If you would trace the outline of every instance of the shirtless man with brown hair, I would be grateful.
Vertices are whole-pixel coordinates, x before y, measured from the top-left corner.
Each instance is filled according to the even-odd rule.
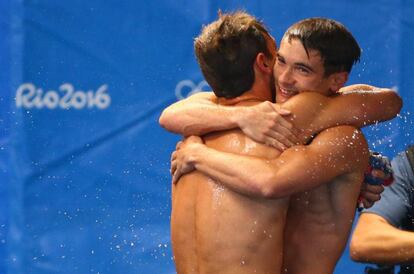
[[[291,273],[298,273],[283,254],[283,235],[289,202],[289,195],[317,187],[324,193],[318,200],[320,217],[325,219],[325,224],[332,224],[338,233],[331,234],[332,226],[327,227],[325,236],[341,241],[338,245],[341,253],[342,241],[348,237],[346,232],[351,225],[356,203],[368,157],[366,142],[360,132],[352,127],[335,125],[348,124],[360,127],[365,123],[392,118],[399,110],[400,99],[391,91],[368,94],[349,94],[331,98],[314,93],[302,93],[280,106],[260,102],[273,98],[273,68],[276,48],[273,39],[259,21],[245,13],[222,15],[218,20],[205,27],[195,43],[197,57],[204,75],[216,95],[198,95],[190,99],[194,105],[201,104],[217,117],[216,121],[225,120],[231,108],[265,110],[269,107],[285,115],[292,113],[279,130],[289,136],[293,124],[299,131],[298,138],[300,143],[306,144],[313,134],[320,132],[308,145],[295,146],[283,152],[257,142],[247,136],[228,118],[229,124],[223,126],[206,121],[205,125],[198,123],[197,129],[208,131],[227,130],[203,135],[204,144],[195,136],[177,146],[177,150],[172,157],[173,180],[179,182],[173,185],[172,232],[173,250],[178,273],[281,273],[283,264]],[[324,89],[340,88],[346,80],[343,73],[334,71],[317,83]],[[170,119],[177,113],[184,113],[181,101],[163,113],[159,122],[169,130],[176,130],[177,124]],[[383,108],[383,101],[387,101],[395,107]],[[310,265],[303,273],[315,273]],[[382,112],[370,111],[370,108],[381,108]],[[368,85],[353,88],[372,89]],[[346,114],[338,110],[346,108],[350,113]],[[191,122],[183,127],[191,131]],[[290,142],[282,138],[279,145]],[[314,202],[308,197],[312,209]],[[329,265],[321,273],[333,267]],[[285,87],[284,93],[292,92]],[[292,61],[285,58],[286,65]],[[198,121],[202,121],[203,117],[197,116]],[[346,220],[344,225],[339,219]],[[369,106],[365,111],[363,105]]]

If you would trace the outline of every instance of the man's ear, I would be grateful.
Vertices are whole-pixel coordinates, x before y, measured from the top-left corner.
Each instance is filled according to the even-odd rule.
[[[262,73],[269,74],[269,73],[272,74],[273,73],[273,69],[271,60],[269,58],[268,59],[264,53],[258,53],[255,60],[255,65]]]
[[[337,91],[344,86],[348,79],[348,72],[336,72],[338,73],[334,73],[329,76],[330,80],[330,89],[336,92]]]

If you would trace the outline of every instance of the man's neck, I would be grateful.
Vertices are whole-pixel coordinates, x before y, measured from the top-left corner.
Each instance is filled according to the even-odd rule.
[[[264,98],[263,96],[259,96],[252,94],[243,94],[243,95],[233,98],[218,98],[218,104],[223,105],[235,105],[249,103],[256,104],[254,103],[259,103],[270,99],[268,98]]]
[[[252,102],[253,103],[257,103],[265,101],[271,101],[272,99],[270,95],[270,91],[253,87],[251,90],[247,91],[241,95],[237,97],[233,98],[218,98],[218,104],[223,105],[234,105],[242,103]]]

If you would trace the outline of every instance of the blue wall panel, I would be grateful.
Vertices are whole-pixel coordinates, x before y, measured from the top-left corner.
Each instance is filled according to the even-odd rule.
[[[413,141],[412,124],[413,98],[410,93],[413,86],[414,57],[411,46],[414,42],[414,4],[410,1],[308,1],[228,1],[224,4],[219,1],[105,1],[0,0],[0,60],[3,71],[0,75],[0,199],[0,244],[0,273],[175,273],[169,237],[170,191],[169,156],[179,138],[158,127],[157,120],[163,108],[195,91],[208,90],[193,55],[193,41],[203,25],[215,20],[219,9],[226,11],[243,9],[261,18],[278,41],[289,25],[308,16],[325,16],[341,21],[352,31],[363,49],[362,61],[354,67],[349,83],[365,83],[396,88],[404,99],[404,109],[400,116],[391,122],[365,129],[371,147],[391,157]],[[335,273],[362,273],[363,265],[351,262],[345,253]]]

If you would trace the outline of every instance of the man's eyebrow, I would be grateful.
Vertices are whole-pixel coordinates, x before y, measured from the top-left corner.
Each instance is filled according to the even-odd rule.
[[[297,62],[293,64],[296,66],[301,67],[302,67],[307,69],[312,72],[314,72],[314,69],[309,65],[305,63],[299,62]],[[285,60],[284,56],[283,56],[278,52],[276,55],[276,57],[281,59]]]
[[[304,63],[298,62],[293,64],[296,66],[303,67],[313,72],[315,71],[308,65]]]

